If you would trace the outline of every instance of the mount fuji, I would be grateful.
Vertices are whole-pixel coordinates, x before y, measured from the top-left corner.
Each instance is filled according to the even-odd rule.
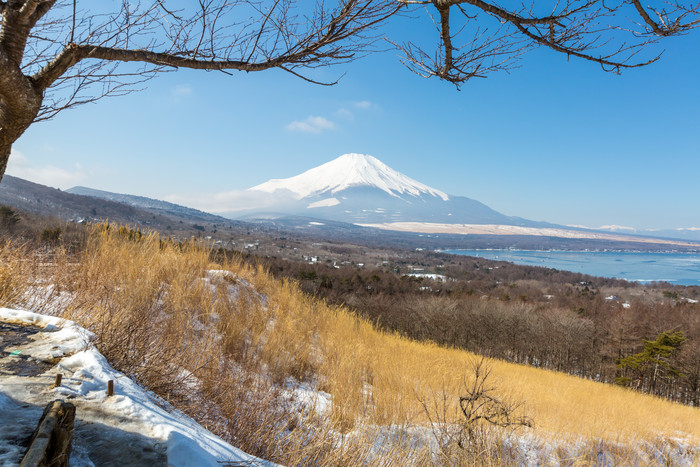
[[[532,226],[542,224],[515,217],[506,216],[473,199],[450,195],[415,180],[393,169],[374,157],[361,154],[345,154],[329,162],[287,179],[273,179],[246,190],[251,194],[271,197],[276,200],[272,210],[247,213],[247,217],[263,217],[279,215],[296,215],[359,224],[408,222],[463,224],[490,224]]]

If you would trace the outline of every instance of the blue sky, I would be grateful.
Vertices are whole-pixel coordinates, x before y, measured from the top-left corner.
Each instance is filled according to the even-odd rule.
[[[599,66],[543,50],[529,53],[515,70],[472,81],[458,91],[450,84],[413,75],[401,65],[395,51],[373,54],[348,65],[322,70],[315,76],[332,80],[346,73],[335,87],[315,86],[281,71],[228,75],[191,71],[170,72],[150,82],[144,91],[67,111],[50,121],[32,126],[16,144],[8,173],[63,189],[78,185],[117,192],[172,199],[201,208],[217,193],[240,191],[273,178],[287,178],[351,151],[373,155],[398,171],[447,193],[474,198],[505,214],[558,223],[594,226],[615,224],[643,228],[700,227],[700,60],[699,33],[665,41],[665,55],[657,64],[616,75],[602,72]]]

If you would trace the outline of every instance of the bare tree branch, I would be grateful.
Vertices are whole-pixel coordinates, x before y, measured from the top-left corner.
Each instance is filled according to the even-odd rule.
[[[700,3],[674,1],[664,2],[664,9],[650,7],[644,8],[639,0],[621,0],[611,6],[600,0],[562,0],[551,3],[534,0],[511,9],[500,6],[498,2],[482,0],[433,0],[429,2],[406,0],[396,0],[405,5],[429,5],[439,13],[440,19],[438,30],[440,41],[437,52],[433,55],[411,42],[398,46],[405,56],[404,63],[413,71],[423,76],[437,76],[458,86],[474,77],[482,77],[490,72],[510,69],[525,52],[536,47],[546,47],[556,52],[600,64],[605,71],[618,72],[622,69],[639,67],[651,64],[659,59],[661,52],[652,53],[648,58],[637,59],[638,54],[663,37],[684,33],[700,25]],[[456,21],[449,13],[453,9],[462,13],[462,25],[457,32],[453,32]],[[487,33],[489,20],[497,22],[497,33]],[[462,40],[459,33],[472,29],[473,39]],[[641,25],[629,20],[629,15],[635,13],[641,17]],[[552,9],[548,14],[534,14],[547,5]]]
[[[669,22],[669,13],[661,12],[651,9],[659,19],[659,21],[654,21],[639,0],[632,0],[632,3],[643,20],[651,29],[652,32],[660,36],[668,36],[684,32],[695,27],[700,23],[700,19],[686,23],[682,23],[682,19],[691,13],[697,16],[699,4],[687,9],[677,3],[673,6],[675,11],[684,11],[674,20]]]
[[[481,451],[488,436],[487,431],[490,427],[516,429],[533,426],[533,421],[523,413],[523,402],[515,403],[497,395],[499,389],[491,385],[491,368],[485,357],[476,357],[472,362],[465,376],[461,396],[456,398],[450,389],[444,386],[438,394],[422,395],[416,389],[416,397],[421,405],[445,465],[462,465],[465,456],[472,458]],[[457,417],[451,414],[457,405]]]
[[[259,71],[278,68],[313,83],[325,85],[307,74],[315,68],[353,60],[372,49],[375,39],[373,29],[402,7],[393,0],[338,0],[311,4],[297,0],[199,0],[195,2],[176,2],[172,0],[152,0],[112,2],[77,2],[73,0],[13,0],[0,2],[0,178],[4,172],[12,145],[33,122],[49,119],[65,109],[138,90],[144,82],[165,71],[181,68],[221,71]]]
[[[638,0],[616,0],[606,5],[602,0],[536,0],[516,4],[494,0],[335,0],[308,2],[297,0],[199,0],[190,3],[173,0],[151,0],[112,2],[77,2],[73,0],[0,0],[0,177],[3,173],[11,146],[33,122],[51,118],[64,109],[141,89],[143,83],[162,72],[182,68],[225,72],[238,71],[252,72],[277,68],[315,84],[335,85],[336,80],[324,83],[312,76],[315,68],[352,61],[374,49],[377,36],[374,28],[401,9],[421,9],[435,12],[438,46],[427,48],[417,38],[396,46],[404,53],[403,65],[424,77],[436,76],[458,86],[471,79],[515,67],[525,52],[540,47],[600,64],[607,72],[642,66],[658,60],[659,50],[648,52],[648,47],[665,37],[686,33],[700,25],[700,5],[692,0],[649,0],[649,6]]]
[[[490,386],[490,377],[492,370],[488,365],[485,358],[482,357],[472,363],[473,378],[471,382],[465,389],[465,395],[459,397],[459,406],[464,418],[463,423],[464,433],[467,442],[473,443],[477,424],[482,421],[494,426],[503,427],[532,427],[532,420],[518,412],[523,403],[513,403],[492,395],[496,390]],[[463,447],[463,440],[458,444]]]

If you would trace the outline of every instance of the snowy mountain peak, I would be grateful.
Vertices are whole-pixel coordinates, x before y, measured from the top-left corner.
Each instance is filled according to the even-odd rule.
[[[341,156],[331,161],[293,177],[285,179],[273,179],[249,189],[255,191],[260,191],[272,193],[278,190],[287,190],[293,192],[298,199],[324,194],[331,195],[348,188],[357,187],[373,187],[381,190],[395,197],[406,195],[417,197],[428,195],[441,198],[445,201],[449,200],[449,195],[421,183],[391,168],[376,158],[369,155],[350,153]]]

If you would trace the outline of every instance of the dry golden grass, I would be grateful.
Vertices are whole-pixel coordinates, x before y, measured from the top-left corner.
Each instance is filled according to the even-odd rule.
[[[74,257],[54,251],[50,271],[38,266],[43,260],[28,250],[6,244],[0,251],[0,305],[28,305],[26,291],[32,285],[53,286],[40,303],[34,298],[30,306],[45,312],[52,308],[97,333],[97,345],[111,363],[201,421],[207,427],[254,454],[292,465],[423,464],[429,462],[466,465],[509,464],[517,457],[507,446],[508,432],[492,430],[479,455],[464,456],[459,449],[440,458],[428,444],[416,442],[415,433],[426,432],[427,416],[421,402],[447,393],[445,412],[448,421],[460,421],[456,403],[470,374],[474,354],[381,332],[346,308],[331,306],[302,294],[294,282],[275,280],[268,272],[235,261],[212,265],[208,249],[194,244],[179,245],[167,242],[152,234],[141,237],[124,228],[93,226],[85,250]],[[700,411],[628,390],[549,371],[492,360],[491,382],[500,398],[524,403],[521,409],[535,424],[523,431],[552,456],[572,465],[595,463],[602,444],[619,460],[638,461],[639,452],[672,447],[671,437],[696,447],[700,440]],[[288,378],[313,384],[333,397],[330,413],[293,409],[282,390]],[[69,292],[71,299],[56,303],[62,292]],[[214,275],[211,269],[230,271]]]
[[[0,251],[0,304],[16,302],[24,292],[27,282],[28,282],[22,273],[20,268],[22,263],[19,259],[25,256],[24,252],[8,242],[4,246]]]

